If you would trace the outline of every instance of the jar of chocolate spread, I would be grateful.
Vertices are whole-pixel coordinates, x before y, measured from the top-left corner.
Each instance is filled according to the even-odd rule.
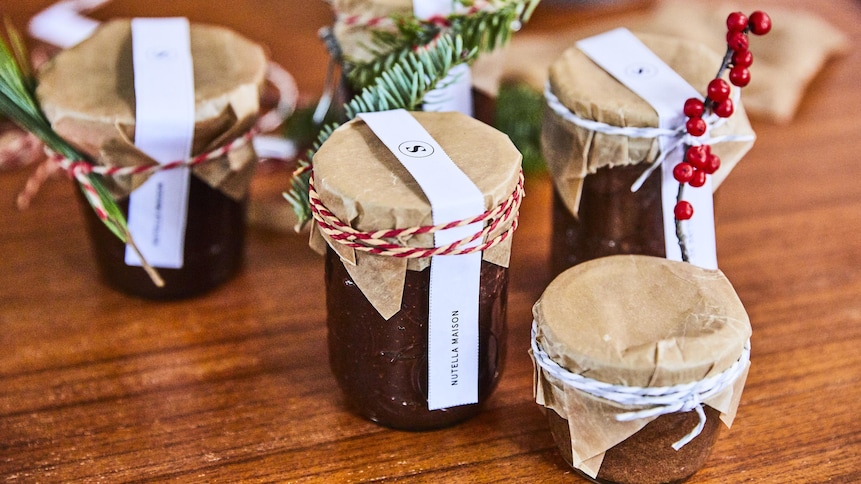
[[[372,84],[375,79],[365,75],[349,75],[354,68],[378,61],[388,54],[389,47],[378,42],[376,36],[381,33],[385,35],[400,35],[397,26],[398,19],[413,17],[418,20],[425,21],[432,17],[445,18],[451,15],[475,15],[471,8],[456,8],[457,2],[431,2],[416,0],[333,0],[331,4],[335,14],[335,21],[325,38],[330,52],[339,63],[343,73],[341,89],[336,97],[342,101],[348,101],[364,88]],[[495,113],[496,80],[487,75],[473,80],[471,66],[462,64],[453,67],[448,77],[437,84],[437,89],[431,91],[415,109],[423,111],[457,111],[474,117],[488,124],[492,123]]]
[[[552,273],[557,274],[572,266],[595,258],[617,254],[635,254],[667,257],[664,223],[661,168],[642,179],[642,187],[633,188],[646,170],[662,156],[659,132],[659,115],[652,105],[606,71],[583,52],[577,45],[565,51],[550,67],[546,96],[548,104],[542,127],[542,149],[554,186],[551,246]],[[636,38],[702,96],[720,64],[720,56],[703,45],[677,38],[651,34],[636,34]],[[715,144],[712,149],[722,160],[721,168],[712,176],[711,187],[715,190],[752,145],[752,131],[741,104],[737,101],[735,115],[709,133],[713,136],[731,135],[739,140]],[[678,104],[678,113],[682,112],[684,98]]]
[[[641,255],[616,255],[593,260],[568,269],[552,281],[533,308],[534,322],[531,352],[535,366],[535,397],[544,408],[552,435],[564,459],[580,474],[596,482],[628,484],[681,482],[705,465],[723,422],[728,428],[734,419],[749,366],[750,321],[733,287],[720,271],[704,269],[688,263]]]
[[[330,365],[349,406],[355,413],[387,427],[410,430],[423,430],[449,426],[475,415],[494,389],[502,372],[506,349],[506,314],[510,245],[522,190],[520,155],[506,135],[461,113],[398,112],[379,113],[377,121],[356,119],[338,128],[316,153],[313,161],[312,208],[315,214],[310,245],[325,256],[326,300]],[[460,197],[460,190],[445,191],[454,177],[472,184],[477,203],[468,216],[456,215],[457,221],[482,219],[466,227],[466,238],[473,238],[480,251],[460,247],[467,254],[441,255],[440,231],[426,229],[439,225],[437,218],[447,202]],[[419,168],[431,166],[432,177],[439,178],[437,186],[428,186],[425,175],[412,172],[399,158],[414,156]],[[405,140],[381,131],[405,124],[424,132],[404,134]],[[428,152],[442,153],[452,162],[421,158]],[[461,291],[461,279],[472,281]],[[390,118],[391,113],[409,118]],[[447,170],[453,166],[461,175]]]
[[[130,262],[129,248],[102,223],[83,197],[79,197],[99,271],[106,284],[132,295],[158,299],[187,297],[204,292],[228,280],[241,267],[248,191],[257,158],[249,136],[256,120],[267,61],[262,48],[226,28],[186,23],[184,30],[190,58],[188,106],[188,152],[169,161],[189,161],[198,157],[198,162],[181,168],[188,171],[184,181],[159,183],[154,190],[153,210],[130,214],[130,204],[154,176],[174,177],[179,169],[136,173],[100,174],[104,184],[129,222],[149,221],[153,230],[131,231],[137,245],[162,243],[163,231],[170,231],[175,242],[172,248],[174,261],[161,263],[146,250],[143,257],[154,266],[165,285],[157,286],[138,262]],[[54,130],[100,168],[143,168],[166,163],[155,158],[150,149],[162,141],[150,138],[147,149],[142,146],[141,131],[154,132],[161,121],[159,112],[147,117],[148,130],[144,129],[136,100],[143,95],[134,79],[149,72],[132,45],[147,35],[133,28],[133,23],[148,19],[110,21],[102,25],[92,36],[58,55],[43,66],[38,75],[38,99]],[[178,197],[185,219],[178,223],[169,219],[174,210],[161,204],[177,191],[186,193]],[[160,42],[158,30],[147,41]],[[176,58],[173,52],[162,57]],[[180,49],[175,43],[167,47]]]

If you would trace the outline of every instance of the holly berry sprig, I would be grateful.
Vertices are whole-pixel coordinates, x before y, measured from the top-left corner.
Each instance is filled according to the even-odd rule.
[[[688,118],[685,125],[687,133],[693,137],[698,138],[704,135],[708,129],[704,116],[711,113],[721,118],[728,118],[734,113],[735,107],[731,98],[731,84],[741,89],[750,83],[751,77],[749,68],[753,62],[753,56],[749,48],[748,32],[757,35],[766,35],[772,28],[772,20],[765,12],[755,11],[748,16],[740,12],[729,13],[726,22],[728,32],[726,36],[727,49],[717,74],[707,87],[706,99],[690,98],[685,101],[683,111]],[[673,176],[679,183],[677,202],[674,208],[677,235],[682,252],[683,260],[688,260],[684,234],[681,227],[681,222],[692,218],[694,210],[690,202],[682,199],[685,185],[701,188],[706,182],[708,175],[713,175],[720,167],[721,161],[708,144],[686,144],[684,159],[673,168]],[[722,78],[728,69],[729,84]]]

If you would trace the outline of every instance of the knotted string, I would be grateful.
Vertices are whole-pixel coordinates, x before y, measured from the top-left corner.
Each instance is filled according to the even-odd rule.
[[[71,160],[56,153],[50,153],[49,160],[62,168],[80,184],[87,199],[91,204],[99,219],[105,222],[108,218],[108,212],[102,203],[98,192],[89,180],[88,174],[96,174],[113,177],[146,174],[183,167],[193,167],[200,164],[217,159],[251,142],[257,131],[253,128],[243,135],[209,152],[184,160],[179,160],[163,164],[131,166],[126,167],[94,165],[82,160]]]
[[[566,385],[593,396],[626,406],[645,406],[641,410],[619,413],[614,417],[619,421],[629,421],[669,414],[695,410],[699,417],[699,422],[691,432],[671,446],[677,451],[698,436],[705,426],[706,418],[702,403],[733,385],[746,369],[750,356],[750,341],[746,343],[738,360],[721,373],[698,381],[666,387],[640,387],[610,384],[589,378],[570,372],[551,359],[537,341],[537,323],[533,322],[531,346],[535,361],[542,369],[561,381]]]
[[[754,135],[727,135],[711,137],[695,137],[689,134],[684,123],[674,128],[636,127],[622,127],[583,118],[570,111],[558,98],[552,91],[549,82],[545,86],[544,94],[549,108],[563,119],[585,129],[610,135],[616,135],[634,138],[645,138],[652,139],[660,137],[668,137],[672,140],[668,145],[632,185],[631,192],[637,192],[651,173],[665,161],[672,152],[682,146],[712,145],[725,142],[747,142],[756,140]],[[707,134],[726,123],[729,118],[723,118],[711,113],[703,118],[707,126]],[[740,95],[740,90],[733,90],[733,103],[737,103]]]
[[[420,258],[441,255],[457,255],[483,251],[500,244],[517,229],[519,208],[524,196],[524,178],[521,170],[517,185],[509,197],[497,206],[475,217],[432,226],[422,226],[366,232],[356,230],[338,219],[321,201],[315,188],[313,174],[309,181],[309,200],[312,214],[321,232],[336,242],[359,251],[380,255],[404,258]],[[430,234],[451,228],[488,222],[483,229],[470,236],[447,245],[431,248],[412,247],[392,241],[400,240],[419,234]],[[471,246],[469,244],[486,236],[507,224],[511,224],[503,232],[479,245]]]

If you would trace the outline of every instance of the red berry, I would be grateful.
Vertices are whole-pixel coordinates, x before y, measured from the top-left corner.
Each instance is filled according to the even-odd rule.
[[[750,31],[756,35],[763,35],[768,33],[772,27],[772,21],[767,13],[760,11],[755,11],[750,16],[748,25],[750,29]]]
[[[721,161],[718,156],[713,154],[709,154],[706,159],[705,165],[702,169],[705,173],[710,174],[714,174],[720,167]]]
[[[748,68],[739,66],[735,66],[730,69],[729,78],[731,83],[736,86],[740,87],[744,87],[748,85],[751,79],[751,74]]]
[[[705,121],[700,117],[691,117],[686,123],[686,129],[689,134],[696,137],[702,136],[706,132],[707,126]]]
[[[705,165],[707,156],[711,153],[708,149],[708,145],[701,145],[699,146],[691,146],[686,150],[685,161],[686,161],[695,168],[702,169]]]
[[[729,31],[741,31],[745,30],[748,26],[748,17],[741,12],[733,12],[727,17],[726,24]]]
[[[734,111],[734,107],[733,103],[731,99],[725,99],[725,100],[715,105],[714,109],[714,113],[718,116],[723,118],[727,118],[731,116]]]
[[[705,108],[704,103],[700,99],[694,98],[690,98],[685,101],[683,112],[686,116],[692,118],[696,117],[700,117],[704,114]]]
[[[752,64],[753,60],[753,56],[751,50],[745,50],[743,51],[737,51],[733,53],[732,58],[732,62],[733,66],[748,67]]]
[[[677,220],[688,220],[692,217],[693,213],[693,207],[688,201],[682,200],[675,205],[674,210],[674,215]]]
[[[743,51],[749,49],[749,41],[747,35],[742,32],[738,31],[732,31],[727,34],[726,41],[727,39],[727,45],[734,51]]]
[[[727,99],[730,93],[730,86],[723,79],[718,78],[711,80],[708,85],[707,90],[708,97],[712,100],[719,103]]]
[[[687,183],[692,178],[694,171],[694,167],[690,164],[685,162],[681,162],[674,167],[673,172],[674,177],[678,182],[683,183]]]
[[[706,182],[707,173],[703,170],[695,170],[693,175],[691,179],[688,183],[693,187],[702,187]]]

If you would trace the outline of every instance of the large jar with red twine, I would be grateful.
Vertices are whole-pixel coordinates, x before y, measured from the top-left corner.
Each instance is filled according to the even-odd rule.
[[[311,246],[325,256],[326,300],[330,365],[352,411],[384,426],[415,431],[449,426],[475,415],[497,385],[506,353],[506,319],[509,254],[522,196],[521,155],[504,134],[462,113],[409,113],[439,145],[462,173],[477,187],[484,208],[468,217],[441,225],[434,222],[431,204],[418,182],[362,119],[356,119],[335,130],[314,157],[310,198],[313,214]],[[477,402],[439,409],[429,406],[429,323],[430,299],[446,297],[432,292],[431,276],[439,258],[461,257],[465,254],[480,255],[480,279],[477,300]],[[434,237],[448,228],[467,225],[477,228],[465,239],[438,247]],[[463,349],[456,345],[442,369],[455,377],[460,368],[456,356]],[[458,325],[468,324],[453,315],[444,330],[452,332],[450,342],[459,338]]]

